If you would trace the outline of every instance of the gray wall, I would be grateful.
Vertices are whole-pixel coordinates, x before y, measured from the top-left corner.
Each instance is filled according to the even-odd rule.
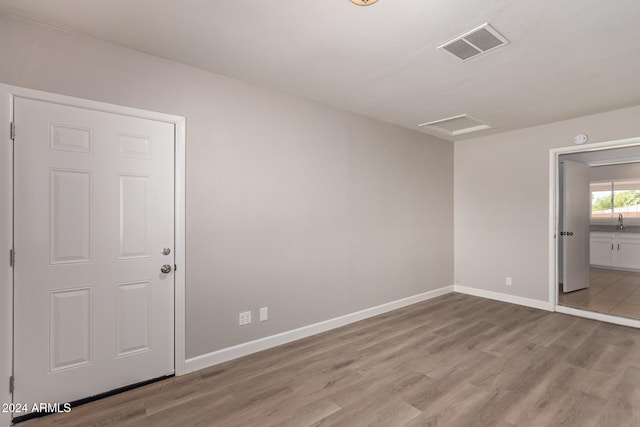
[[[595,166],[590,168],[590,179],[594,181],[611,180],[640,179],[640,163],[630,163],[626,164],[622,164],[601,166]]]
[[[588,133],[591,143],[640,136],[640,106],[511,132],[473,139],[455,143],[455,280],[465,286],[548,302],[549,278],[549,149],[573,145],[573,137],[579,133]],[[513,276],[513,286],[505,286],[505,276]]]
[[[187,358],[453,284],[453,144],[433,137],[265,89],[99,41],[0,15],[0,72],[0,82],[25,87],[187,117],[187,178],[186,235]],[[270,307],[270,321],[237,327],[238,311]]]

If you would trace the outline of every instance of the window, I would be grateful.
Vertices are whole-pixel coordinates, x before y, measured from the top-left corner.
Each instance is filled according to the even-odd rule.
[[[618,214],[622,213],[624,218],[633,218],[640,219],[640,180],[622,180],[618,181],[592,182],[590,186],[592,205],[591,214],[591,218],[595,220],[617,220]]]

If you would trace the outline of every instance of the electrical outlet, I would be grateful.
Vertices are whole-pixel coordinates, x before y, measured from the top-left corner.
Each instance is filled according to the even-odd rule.
[[[246,311],[244,312],[240,312],[239,315],[239,325],[246,325],[251,323],[251,311]]]
[[[268,307],[261,307],[259,313],[261,322],[264,321],[268,320]]]
[[[505,281],[505,285],[508,286],[512,286],[512,277],[507,276]]]

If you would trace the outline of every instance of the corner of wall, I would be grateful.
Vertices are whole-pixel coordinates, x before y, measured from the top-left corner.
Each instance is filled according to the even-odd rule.
[[[454,291],[460,293],[495,300],[524,306],[548,311],[554,311],[554,307],[550,302],[546,301],[537,300],[501,293],[479,289],[456,284],[454,287]]]

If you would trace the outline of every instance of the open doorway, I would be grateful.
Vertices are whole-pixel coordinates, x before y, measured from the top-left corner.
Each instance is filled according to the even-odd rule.
[[[615,322],[640,326],[640,151],[639,140],[628,140],[617,146],[613,143],[568,149],[555,154],[555,233],[556,253],[553,296],[556,303],[556,310]]]

